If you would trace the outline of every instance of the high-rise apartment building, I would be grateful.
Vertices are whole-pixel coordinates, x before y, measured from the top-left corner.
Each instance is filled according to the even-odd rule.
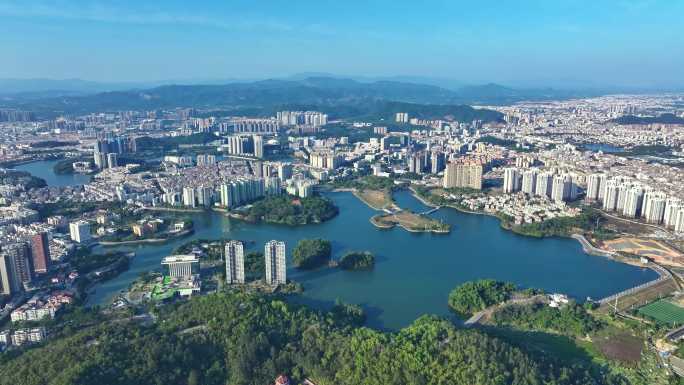
[[[70,232],[70,239],[78,243],[83,243],[88,241],[91,239],[90,228],[90,224],[86,221],[81,220],[79,221],[73,222],[69,224]]]
[[[436,174],[440,172],[445,169],[445,154],[439,151],[436,151],[431,153],[430,163],[431,171],[432,174]]]
[[[609,211],[615,211],[617,208],[617,203],[619,195],[620,187],[620,183],[614,179],[609,179],[606,184],[605,193],[603,197],[603,209]]]
[[[183,187],[183,205],[187,207],[192,207],[192,208],[196,207],[196,191],[194,187],[187,186],[189,187]]]
[[[503,192],[506,193],[512,193],[520,190],[521,184],[521,174],[517,168],[504,168]]]
[[[571,174],[564,174],[562,175],[556,175],[553,177],[552,194],[552,200],[558,202],[567,201],[571,199],[572,193],[573,183]]]
[[[667,201],[665,193],[661,192],[656,192],[650,191],[645,193],[643,206],[642,215],[647,222],[651,223],[658,224],[662,223],[664,218],[666,207],[666,203]]]
[[[551,172],[543,172],[538,174],[536,179],[535,196],[542,196],[550,198],[552,193],[553,175]]]
[[[254,152],[253,153],[256,158],[263,158],[264,154],[264,146],[263,137],[259,135],[255,135],[254,137],[253,135],[253,148]]]
[[[0,273],[0,280],[3,285],[3,292],[11,294],[20,291],[29,284],[31,283],[33,276],[32,267],[30,257],[30,250],[27,242],[22,241],[2,245],[0,251],[0,255],[3,259],[0,269],[5,270]]]
[[[586,201],[596,201],[601,199],[602,195],[600,194],[602,181],[606,181],[603,174],[591,174],[587,176],[587,180]]]
[[[286,253],[285,242],[273,240],[266,243],[264,253],[265,261],[266,283],[273,285],[286,284]]]
[[[670,197],[666,201],[666,205],[663,219],[663,223],[668,227],[675,227],[676,216],[679,209],[684,207],[684,206],[679,198]]]
[[[309,161],[311,167],[322,169],[326,169],[333,170],[341,166],[343,161],[343,158],[334,152],[312,152],[309,157]]]
[[[241,284],[245,283],[244,254],[244,247],[242,242],[234,240],[232,240],[225,244],[225,257],[226,279],[226,284]]]
[[[635,218],[639,216],[641,212],[644,195],[644,191],[640,185],[634,185],[627,189],[625,201],[622,212],[625,217]]]
[[[449,163],[446,167],[443,179],[443,186],[446,188],[470,188],[480,190],[482,189],[482,181],[483,165],[476,163]]]
[[[536,188],[537,177],[538,171],[535,169],[525,170],[522,174],[522,189],[521,187],[522,192],[531,196],[535,194]]]
[[[408,123],[409,121],[409,114],[405,112],[400,112],[395,114],[395,121],[398,123]]]

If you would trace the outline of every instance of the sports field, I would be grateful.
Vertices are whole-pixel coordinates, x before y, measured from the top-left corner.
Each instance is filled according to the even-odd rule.
[[[643,315],[669,325],[676,324],[684,324],[684,309],[673,304],[665,300],[660,300],[639,308],[638,312]]]

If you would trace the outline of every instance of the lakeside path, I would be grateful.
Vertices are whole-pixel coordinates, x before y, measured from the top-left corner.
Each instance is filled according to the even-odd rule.
[[[658,278],[640,285],[625,290],[604,298],[598,302],[604,303],[628,295],[633,295],[670,279],[678,286],[678,282],[674,274],[668,269],[653,262],[646,264],[621,258],[619,258],[615,252],[599,248],[593,245],[584,235],[575,233],[569,236],[581,244],[584,252],[589,255],[606,257],[614,261],[639,267],[650,269],[658,274]],[[471,214],[486,215],[498,218],[496,215],[485,212],[477,212],[463,209],[453,205],[438,206],[426,200],[417,194],[415,190],[409,187],[413,196],[427,206],[435,208],[448,207],[464,213]],[[477,322],[474,318],[473,321]]]
[[[543,295],[535,295],[535,296],[523,298],[513,298],[501,303],[493,305],[482,310],[472,315],[468,320],[464,321],[464,327],[470,327],[474,326],[480,322],[484,317],[488,318],[495,312],[499,310],[508,306],[517,305],[523,305],[541,302],[545,301],[546,297]]]
[[[124,241],[100,241],[95,243],[104,246],[115,246],[135,244],[152,243],[161,243],[170,241],[190,234],[195,231],[193,229],[189,229],[177,233],[172,236],[168,238],[159,238],[147,239]]]
[[[160,207],[143,207],[144,210],[155,211],[179,212],[196,213],[201,213],[205,211],[204,209],[194,209],[180,208]]]

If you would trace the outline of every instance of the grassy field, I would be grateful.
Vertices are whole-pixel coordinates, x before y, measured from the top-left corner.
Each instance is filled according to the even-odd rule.
[[[684,324],[684,309],[673,304],[665,300],[660,300],[639,308],[638,313],[642,315],[656,320],[669,325],[677,324],[678,325]]]
[[[450,226],[441,222],[426,216],[414,213],[406,210],[402,210],[394,213],[374,216],[371,220],[382,227],[399,225],[408,230],[418,231],[437,230],[448,231]]]
[[[668,279],[632,294],[621,297],[618,301],[617,306],[620,311],[635,309],[645,305],[655,300],[668,296],[677,289],[676,284],[670,279]],[[613,312],[613,307],[616,303],[612,302],[609,304],[604,304],[600,307],[599,312],[606,314]]]
[[[359,190],[353,193],[365,203],[372,208],[378,210],[389,208],[393,205],[393,201],[391,195],[388,191],[380,190]]]

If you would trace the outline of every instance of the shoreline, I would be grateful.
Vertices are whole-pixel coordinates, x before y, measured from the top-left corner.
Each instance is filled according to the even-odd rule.
[[[382,224],[378,223],[378,218],[388,214],[376,214],[368,220],[377,228],[386,230],[391,229],[398,226],[406,231],[413,233],[424,233],[445,234],[449,234],[451,230],[426,229],[421,230],[408,228],[403,224],[398,222],[391,224]]]
[[[133,244],[156,243],[162,243],[177,239],[193,233],[195,229],[188,229],[175,234],[168,238],[156,238],[135,240],[123,241],[99,241],[92,244],[94,245],[98,244],[102,246],[116,246]]]
[[[203,209],[185,208],[162,207],[143,207],[144,210],[155,211],[181,212],[196,213],[202,213],[208,210]]]
[[[568,236],[557,236],[563,238],[572,238],[579,242],[582,247],[583,252],[590,256],[604,257],[616,262],[642,268],[647,268],[655,272],[659,277],[649,282],[660,280],[666,274],[661,271],[665,269],[654,262],[648,264],[643,264],[639,262],[629,260],[625,258],[618,258],[615,252],[601,249],[593,245],[583,234],[575,233]],[[497,215],[485,212],[479,212],[468,210],[452,205],[439,206],[432,203],[419,196],[410,186],[409,190],[414,197],[427,206],[435,208],[440,208],[445,207],[452,208],[460,212],[468,214],[485,215],[499,219],[500,224],[502,228],[515,234],[522,236],[542,239],[545,237],[535,237],[522,233],[517,232],[510,228],[503,226],[502,220]]]
[[[337,190],[333,192],[350,192],[358,199],[367,206],[374,210],[379,211],[389,212],[393,210],[397,210],[401,208],[399,208],[391,197],[391,192],[389,193],[391,201],[387,207],[378,208],[372,205],[365,199],[359,193],[358,189],[350,188],[349,189]],[[380,190],[372,190],[375,191],[382,191]]]

